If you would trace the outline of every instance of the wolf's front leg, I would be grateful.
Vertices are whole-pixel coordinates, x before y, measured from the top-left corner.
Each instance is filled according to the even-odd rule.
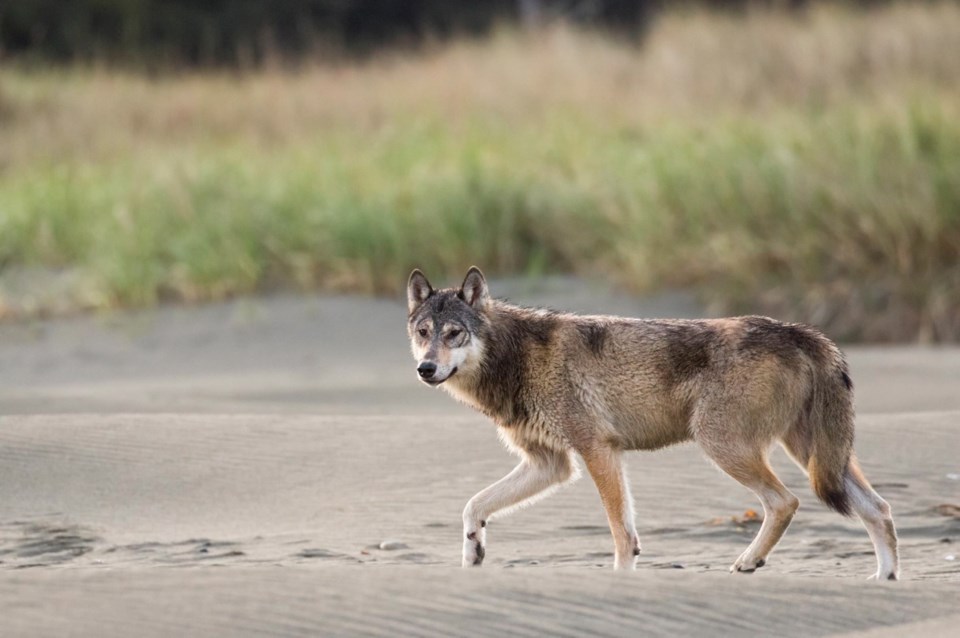
[[[464,538],[462,565],[466,567],[480,565],[484,559],[486,542],[486,521],[494,514],[526,503],[535,497],[546,495],[551,487],[558,486],[573,476],[574,467],[569,454],[549,451],[529,456],[507,475],[474,496],[467,504],[463,512]]]
[[[627,480],[619,452],[602,446],[581,450],[581,454],[600,494],[608,519],[615,546],[615,569],[634,569],[637,556],[640,552],[640,543],[635,527],[632,501]]]

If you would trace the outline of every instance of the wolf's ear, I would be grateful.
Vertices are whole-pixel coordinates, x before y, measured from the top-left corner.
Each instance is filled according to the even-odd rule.
[[[424,274],[418,269],[414,269],[409,276],[407,287],[408,307],[410,314],[431,295],[434,291]]]
[[[476,266],[472,266],[468,271],[461,287],[461,296],[467,304],[476,308],[482,307],[486,302],[489,296],[489,292],[486,280],[482,272]]]

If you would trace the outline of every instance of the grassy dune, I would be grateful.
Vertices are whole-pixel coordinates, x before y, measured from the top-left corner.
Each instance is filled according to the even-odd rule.
[[[474,262],[493,273],[564,271],[604,277],[639,292],[666,286],[694,286],[721,312],[763,312],[819,323],[840,339],[960,341],[960,7],[952,3],[912,3],[859,14],[822,6],[798,19],[764,11],[737,18],[700,13],[671,15],[662,20],[641,49],[560,27],[537,34],[501,33],[486,41],[454,43],[414,57],[385,56],[361,65],[312,64],[296,71],[273,69],[242,75],[204,73],[151,79],[112,69],[0,70],[0,282],[39,272],[60,280],[57,297],[6,292],[0,311],[12,315],[214,298],[284,287],[395,293],[413,265],[452,276]]]

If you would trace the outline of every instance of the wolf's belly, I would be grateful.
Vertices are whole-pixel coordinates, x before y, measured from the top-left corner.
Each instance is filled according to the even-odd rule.
[[[685,403],[668,397],[647,396],[646,401],[636,397],[608,397],[606,418],[613,435],[611,441],[619,448],[629,450],[652,450],[690,440],[691,434],[689,427],[690,411]]]

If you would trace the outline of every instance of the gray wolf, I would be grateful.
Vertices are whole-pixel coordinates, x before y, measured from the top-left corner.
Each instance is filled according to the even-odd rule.
[[[799,502],[774,473],[767,461],[768,451],[778,442],[807,474],[819,500],[843,515],[859,515],[875,547],[878,566],[875,579],[896,580],[899,575],[897,537],[889,506],[870,486],[853,454],[854,422],[851,379],[841,351],[816,328],[756,316],[703,320],[650,320],[605,316],[587,316],[518,307],[491,297],[483,274],[473,266],[459,288],[434,289],[421,271],[413,270],[408,281],[408,330],[420,380],[439,387],[493,419],[505,444],[522,459],[510,473],[471,498],[463,512],[463,566],[480,565],[485,556],[486,520],[527,502],[578,476],[575,454],[580,456],[599,490],[615,545],[615,569],[633,569],[640,549],[631,497],[620,456],[628,450],[649,450],[693,440],[720,469],[757,494],[765,513],[756,538],[732,565],[731,572],[751,572],[763,566],[793,518]]]

